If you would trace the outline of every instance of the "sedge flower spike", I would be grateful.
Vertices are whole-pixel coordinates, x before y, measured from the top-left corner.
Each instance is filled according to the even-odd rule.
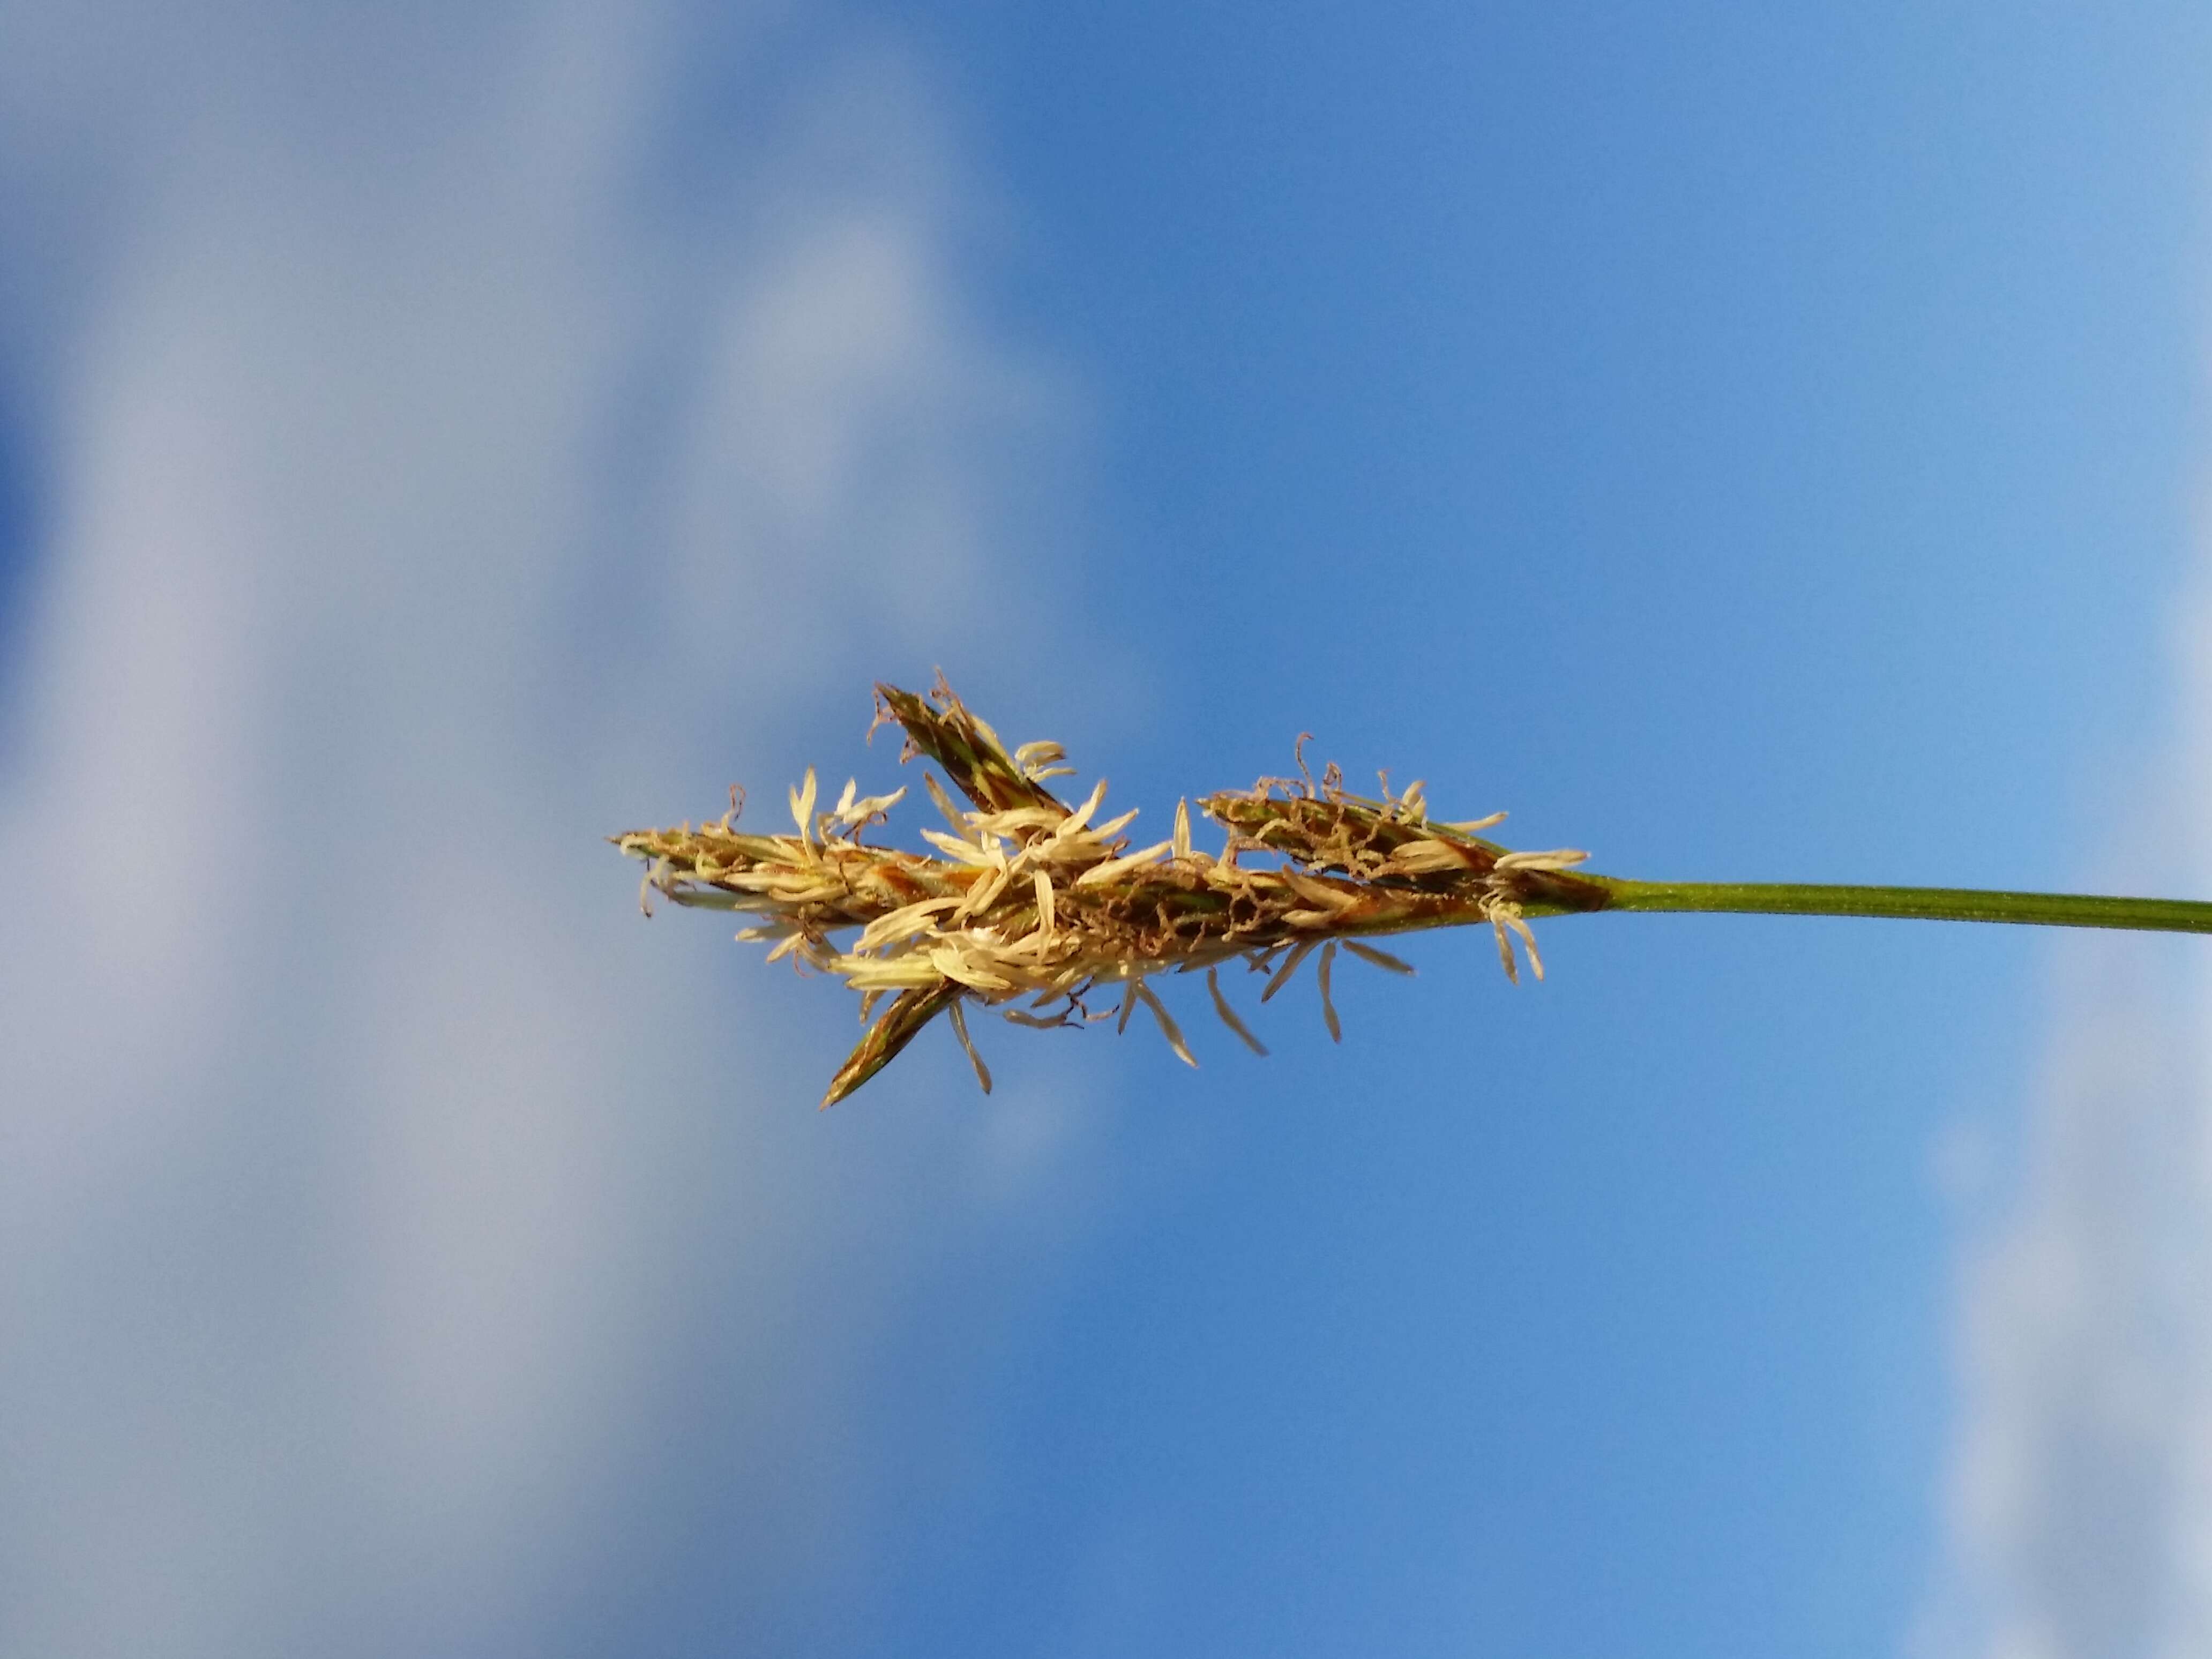
[[[908,792],[860,798],[852,781],[825,811],[813,770],[790,793],[793,833],[759,835],[738,831],[739,791],[720,821],[610,838],[647,866],[641,902],[657,891],[681,906],[741,912],[754,919],[737,937],[769,945],[769,957],[840,977],[860,996],[862,1022],[890,1000],[830,1082],[823,1106],[840,1101],[872,1079],[942,1012],[988,1093],[992,1079],[969,1030],[965,1003],[1030,1027],[1074,1027],[1112,1018],[1121,1030],[1141,1003],[1177,1056],[1197,1065],[1178,1024],[1148,981],[1159,974],[1205,971],[1211,1005],[1228,1030],[1260,1054],[1267,1053],[1223,993],[1218,969],[1235,959],[1265,975],[1264,1004],[1318,951],[1315,981],[1330,1036],[1342,1040],[1330,982],[1338,951],[1401,975],[1413,970],[1370,942],[1376,936],[1474,923],[1492,930],[1506,976],[1517,981],[1522,960],[1542,978],[1531,918],[1613,910],[1747,912],[2013,921],[2212,933],[2212,903],[1936,889],[1639,882],[1585,872],[1581,850],[1512,851],[1477,836],[1505,815],[1456,823],[1431,819],[1422,783],[1369,799],[1347,793],[1333,763],[1316,784],[1299,756],[1299,775],[1203,798],[1199,809],[1226,833],[1218,855],[1194,844],[1188,800],[1178,804],[1169,838],[1133,848],[1135,811],[1104,817],[1105,781],[1070,806],[1046,782],[1070,773],[1059,744],[1033,742],[1012,750],[940,680],[928,697],[878,684],[877,724],[896,724],[907,737],[901,759],[934,762],[967,805],[927,773],[923,782],[947,829],[921,831],[933,855],[872,844],[866,837]]]

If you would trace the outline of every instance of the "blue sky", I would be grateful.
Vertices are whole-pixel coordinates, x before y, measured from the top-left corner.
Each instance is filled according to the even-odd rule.
[[[1420,940],[1414,981],[1342,975],[1340,1048],[1297,989],[1265,1009],[1258,1062],[1182,996],[1199,1073],[1146,1036],[978,1030],[1000,1086],[987,1101],[938,1032],[835,1113],[811,1109],[853,1033],[840,991],[767,969],[705,916],[639,918],[606,832],[715,812],[732,778],[768,804],[807,765],[888,787],[896,751],[862,746],[870,680],[951,678],[1013,740],[1050,736],[1146,817],[1313,754],[1427,781],[1437,807],[1623,874],[2212,891],[2212,652],[2203,540],[2207,21],[2191,7],[810,7],[236,8],[189,25],[161,7],[33,3],[0,20],[0,1646],[52,1653],[1896,1653],[1962,1659],[2192,1651],[2212,1630],[2212,1328],[2189,1290],[2212,1266],[2207,981],[2193,946],[1869,923],[1624,917],[1547,925],[1546,984],[1504,984],[1486,939]]]

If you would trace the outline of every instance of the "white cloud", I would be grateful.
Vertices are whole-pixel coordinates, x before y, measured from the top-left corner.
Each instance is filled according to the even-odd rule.
[[[741,753],[775,750],[778,720],[831,696],[859,738],[867,668],[1004,635],[1045,594],[1000,552],[1068,398],[970,313],[955,258],[965,197],[912,64],[881,48],[771,72],[787,21],[761,16],[706,43],[678,12],[581,3],[557,9],[376,8],[380,27],[246,4],[189,31],[152,6],[32,8],[0,80],[1,191],[78,221],[32,278],[8,343],[36,374],[54,501],[0,809],[0,1647],[16,1653],[521,1651],[654,1540],[625,1504],[672,1467],[717,1481],[730,1553],[710,1569],[739,1626],[849,1560],[866,1514],[881,1399],[866,1360],[984,1239],[1058,1236],[1041,1202],[1079,1118],[1036,1100],[871,1124],[864,1139],[806,1109],[847,1030],[785,1048],[722,931],[684,915],[641,925],[602,832],[703,809]],[[699,104],[702,59],[720,62],[750,137],[714,126]],[[715,157],[712,186],[667,182],[696,148]],[[965,1316],[988,1322],[1019,1275],[998,1273]]]
[[[2212,982],[2198,941],[2079,935],[2059,944],[2047,1054],[2027,1120],[2014,1192],[1974,1237],[1961,1282],[1956,1340],[1962,1393],[1947,1490],[1948,1562],[1922,1646],[1930,1652],[2014,1659],[2180,1659],[2212,1647]],[[2212,797],[2203,761],[2212,750],[2212,574],[2179,649],[2183,690],[2175,737],[2131,857],[2112,874],[2108,890],[2212,893]]]

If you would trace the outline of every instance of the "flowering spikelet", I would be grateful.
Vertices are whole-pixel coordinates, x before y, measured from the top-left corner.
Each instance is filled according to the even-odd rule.
[[[1027,1026],[1075,1025],[1117,1015],[1089,1004],[1102,987],[1119,987],[1121,1024],[1143,1002],[1178,1056],[1195,1066],[1179,1027],[1146,980],[1157,973],[1206,970],[1213,1006],[1239,1039],[1265,1053],[1221,994],[1217,966],[1235,957],[1270,975],[1265,1001],[1318,945],[1326,946],[1318,979],[1331,1035],[1340,1032],[1328,981],[1335,945],[1391,972],[1412,969],[1359,938],[1480,921],[1493,927],[1507,975],[1516,978],[1516,939],[1542,975],[1526,915],[1606,908],[1606,886],[1571,872],[1582,852],[1511,853],[1474,836],[1504,815],[1465,825],[1431,821],[1420,784],[1376,800],[1346,794],[1334,765],[1321,781],[1265,779],[1250,792],[1213,794],[1198,804],[1228,835],[1218,857],[1192,845],[1188,803],[1179,803],[1170,838],[1131,850],[1133,811],[1103,819],[1104,781],[1073,807],[1054,796],[1045,781],[1067,773],[1058,744],[1030,744],[1012,751],[940,681],[928,698],[879,684],[878,722],[897,724],[908,738],[902,757],[933,760],[969,805],[963,809],[927,773],[924,781],[948,828],[921,832],[937,856],[869,844],[865,835],[906,793],[859,799],[853,782],[823,811],[812,769],[790,795],[795,834],[754,835],[738,831],[738,794],[719,823],[618,835],[614,843],[647,865],[644,885],[683,905],[744,912],[757,920],[738,937],[771,944],[770,955],[837,975],[860,994],[864,1021],[886,994],[892,1000],[830,1083],[825,1108],[861,1087],[940,1013],[947,1011],[987,1091],[990,1079],[959,1010],[971,1001]]]

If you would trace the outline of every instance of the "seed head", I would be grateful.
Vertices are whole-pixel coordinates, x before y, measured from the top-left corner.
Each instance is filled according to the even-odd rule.
[[[933,761],[969,805],[963,809],[931,775],[924,781],[948,828],[921,831],[936,856],[869,844],[865,836],[907,793],[860,798],[849,781],[834,808],[820,811],[814,771],[790,793],[794,834],[753,835],[738,831],[739,793],[718,823],[617,835],[614,844],[647,864],[641,899],[657,890],[680,905],[744,912],[757,920],[737,937],[770,944],[769,956],[838,976],[860,994],[864,1022],[885,995],[892,1000],[830,1083],[825,1108],[861,1087],[941,1012],[947,1012],[987,1093],[991,1077],[970,1039],[962,1005],[970,1001],[1026,1026],[1075,1026],[1117,1015],[1090,1006],[1103,988],[1119,987],[1121,1026],[1141,1001],[1178,1057],[1197,1065],[1172,1016],[1146,981],[1158,973],[1206,970],[1212,1006],[1232,1033],[1264,1054],[1220,989],[1218,966],[1236,958],[1268,977],[1261,1000],[1269,1000],[1316,946],[1325,947],[1317,975],[1326,1024],[1341,1038],[1329,981],[1336,946],[1394,973],[1413,970],[1362,938],[1480,921],[1492,927],[1508,977],[1517,978],[1516,938],[1540,979],[1543,971],[1524,913],[1604,908],[1607,889],[1571,872],[1583,852],[1512,853],[1474,836],[1504,815],[1455,825],[1429,819],[1422,784],[1373,799],[1347,794],[1333,764],[1316,786],[1300,759],[1299,780],[1264,779],[1250,791],[1205,797],[1200,809],[1228,833],[1218,856],[1193,845],[1188,801],[1178,803],[1170,838],[1131,851],[1133,811],[1103,819],[1105,781],[1071,807],[1045,781],[1069,773],[1057,744],[1030,743],[1013,751],[940,680],[927,697],[878,684],[877,724],[896,724],[907,737],[902,757]]]

